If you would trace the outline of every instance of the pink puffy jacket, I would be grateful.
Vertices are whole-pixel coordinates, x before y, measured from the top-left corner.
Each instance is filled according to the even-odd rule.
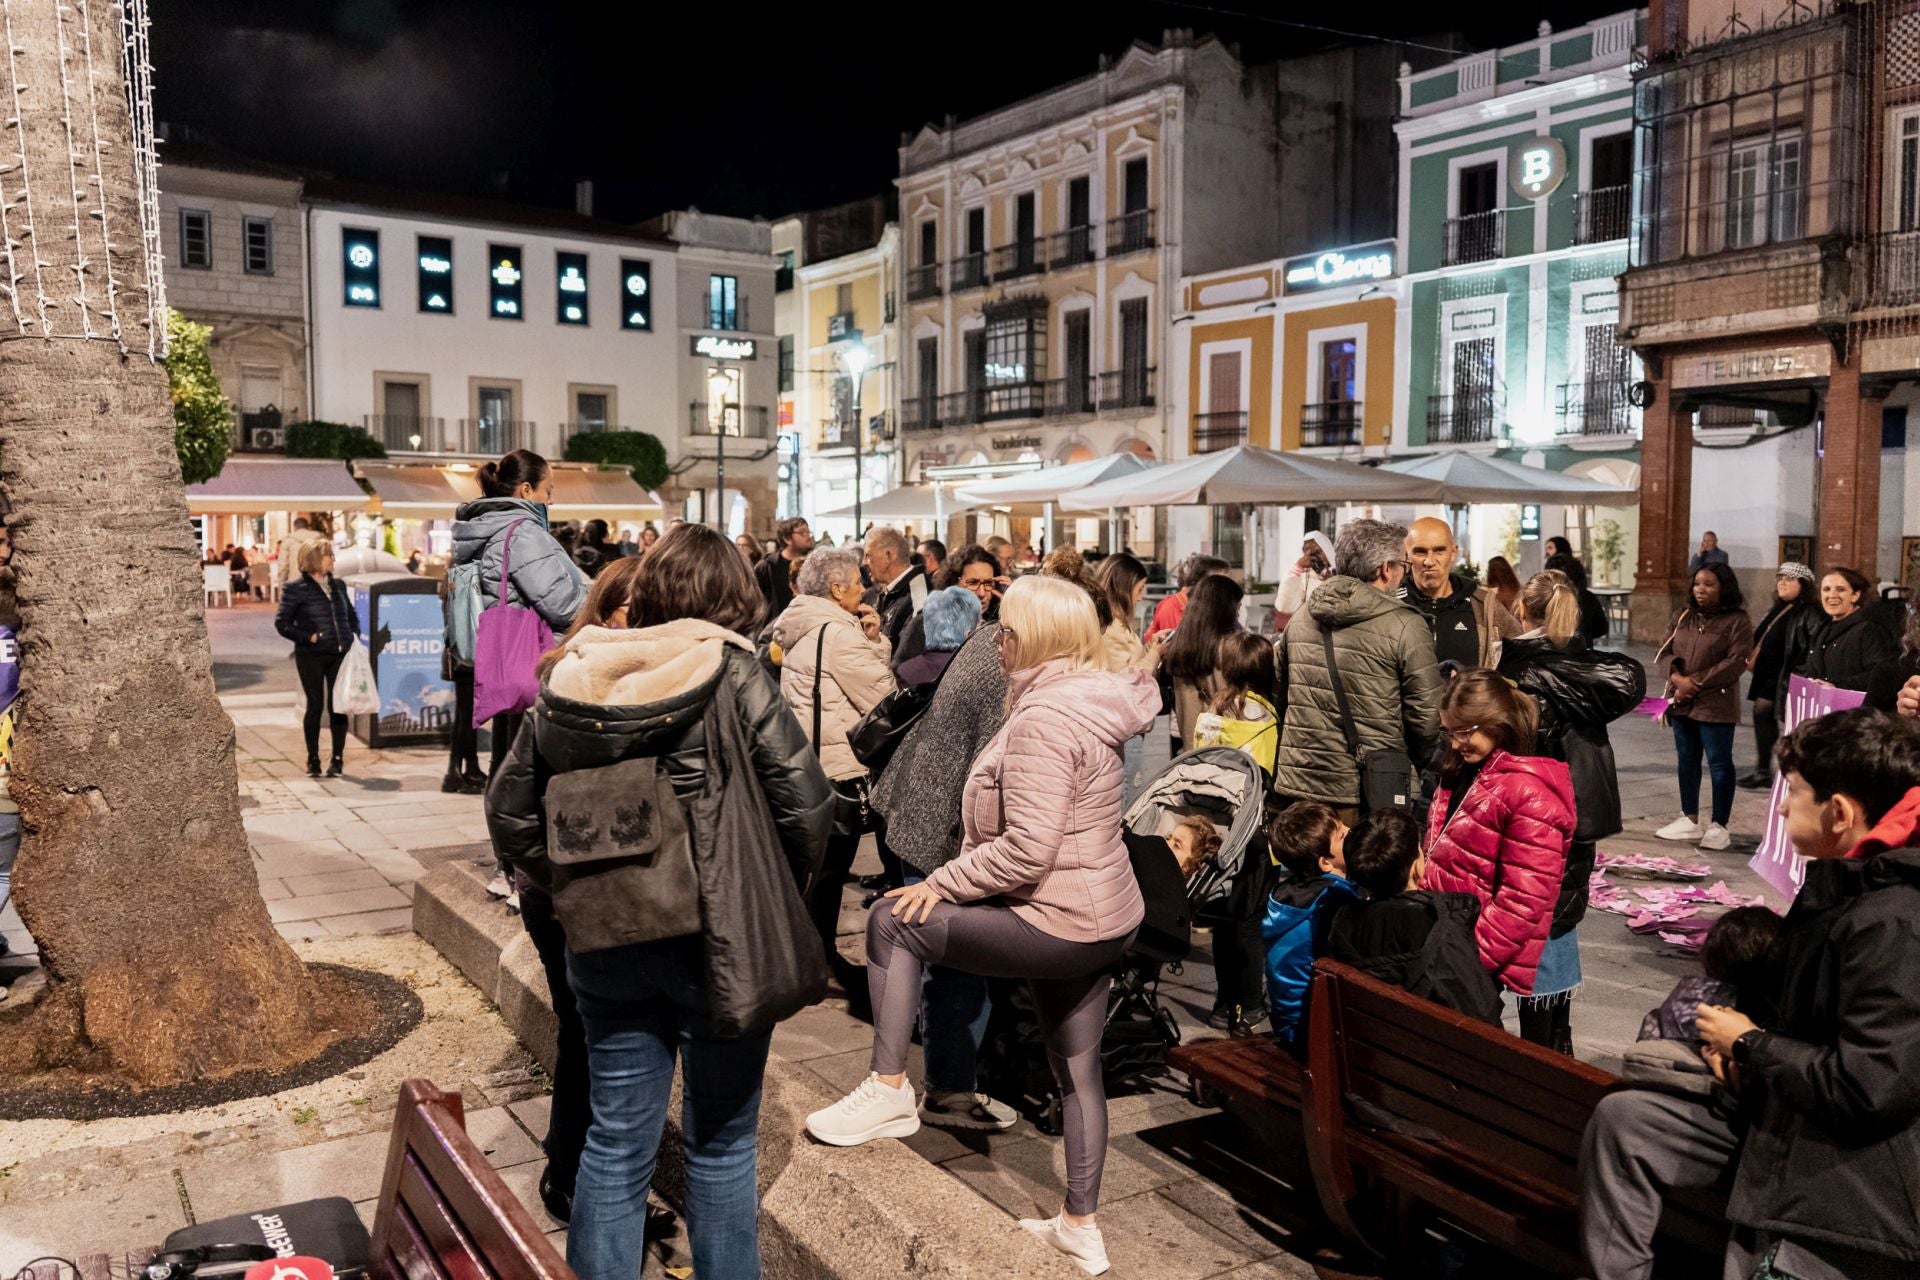
[[[926,882],[945,900],[964,903],[1002,895],[1018,915],[1047,934],[1069,941],[1092,942],[1126,935],[1144,919],[1144,906],[1122,838],[1124,742],[1150,727],[1159,709],[1160,695],[1154,678],[1145,671],[1075,671],[1059,660],[1016,674],[1010,682],[1009,718],[972,764],[963,799],[964,844],[960,856],[933,872]]]
[[[1451,819],[1446,818],[1451,791],[1443,786],[1434,796],[1429,819],[1427,890],[1475,894],[1482,908],[1474,930],[1481,964],[1515,994],[1530,995],[1549,930],[1575,825],[1575,801],[1567,764],[1542,757],[1521,757],[1497,750],[1485,763]]]

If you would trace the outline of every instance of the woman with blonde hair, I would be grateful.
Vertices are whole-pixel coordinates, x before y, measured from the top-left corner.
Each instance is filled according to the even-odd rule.
[[[1520,1004],[1523,1036],[1571,1055],[1570,1000],[1546,998],[1572,991],[1581,981],[1576,929],[1586,911],[1597,842],[1622,830],[1622,810],[1616,766],[1607,726],[1636,708],[1645,695],[1645,673],[1640,663],[1625,654],[1591,648],[1582,635],[1582,614],[1576,585],[1564,574],[1550,570],[1535,575],[1524,585],[1516,602],[1525,633],[1504,642],[1499,673],[1535,700],[1539,708],[1537,753],[1568,764],[1576,803],[1576,824],[1532,1000]]]
[[[1030,982],[1047,1048],[1063,1093],[1067,1164],[1066,1207],[1053,1218],[1020,1223],[1095,1275],[1108,1266],[1095,1216],[1108,1133],[1100,1051],[1111,969],[1125,953],[1145,913],[1122,837],[1122,743],[1148,726],[1160,705],[1157,686],[1144,670],[1106,671],[1097,613],[1087,591],[1070,581],[1034,574],[1017,580],[1004,595],[997,639],[1009,683],[1007,720],[973,763],[962,808],[964,849],[921,883],[894,890],[869,916],[866,951],[875,1027],[870,1076],[845,1099],[807,1117],[808,1132],[823,1142],[845,1146],[917,1132],[915,1095],[905,1076],[908,1044],[920,1006],[922,974],[931,963]]]
[[[334,549],[324,538],[305,542],[298,554],[299,576],[285,587],[275,622],[277,631],[294,644],[294,660],[307,704],[302,727],[307,753],[307,775],[322,777],[319,752],[319,733],[323,707],[329,720],[332,754],[326,777],[341,777],[348,717],[333,708],[333,685],[344,658],[358,634],[359,621],[350,590],[333,577]]]

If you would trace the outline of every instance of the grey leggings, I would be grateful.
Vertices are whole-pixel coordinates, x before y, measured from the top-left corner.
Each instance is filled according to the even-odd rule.
[[[891,901],[881,900],[869,914],[867,930],[868,979],[876,1027],[870,1069],[885,1076],[905,1072],[908,1044],[920,1006],[922,978],[927,965],[935,964],[987,977],[1029,979],[1051,1066],[1062,1091],[1067,1168],[1066,1212],[1077,1216],[1095,1213],[1107,1144],[1108,1122],[1100,1053],[1109,989],[1109,970],[1123,955],[1133,935],[1090,943],[1066,941],[1045,933],[1002,905],[937,903],[926,922],[909,925],[893,914]]]

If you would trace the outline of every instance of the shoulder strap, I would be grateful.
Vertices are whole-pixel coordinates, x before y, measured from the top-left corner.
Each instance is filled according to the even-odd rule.
[[[510,578],[510,555],[513,536],[519,526],[524,523],[527,517],[522,517],[512,522],[507,528],[503,537],[501,574],[499,588],[499,604],[503,606],[509,603],[508,590]]]
[[[1322,625],[1321,630],[1328,673],[1337,704],[1342,729],[1349,751],[1357,761],[1360,754],[1360,744],[1348,697],[1337,667],[1332,629]]]
[[[817,630],[818,639],[816,647],[816,670],[813,678],[812,739],[817,756],[821,751],[822,713],[822,676],[824,668],[824,646],[828,624],[824,623]]]

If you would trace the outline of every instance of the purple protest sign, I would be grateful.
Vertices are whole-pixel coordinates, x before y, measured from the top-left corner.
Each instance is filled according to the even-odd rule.
[[[1766,883],[1791,901],[1796,895],[1804,879],[1804,860],[1793,849],[1785,831],[1785,820],[1780,814],[1788,785],[1783,774],[1776,776],[1770,796],[1766,823],[1759,849],[1749,865]],[[1864,703],[1864,693],[1815,682],[1796,675],[1791,677],[1785,705],[1777,710],[1783,735],[1805,720],[1858,707]]]

